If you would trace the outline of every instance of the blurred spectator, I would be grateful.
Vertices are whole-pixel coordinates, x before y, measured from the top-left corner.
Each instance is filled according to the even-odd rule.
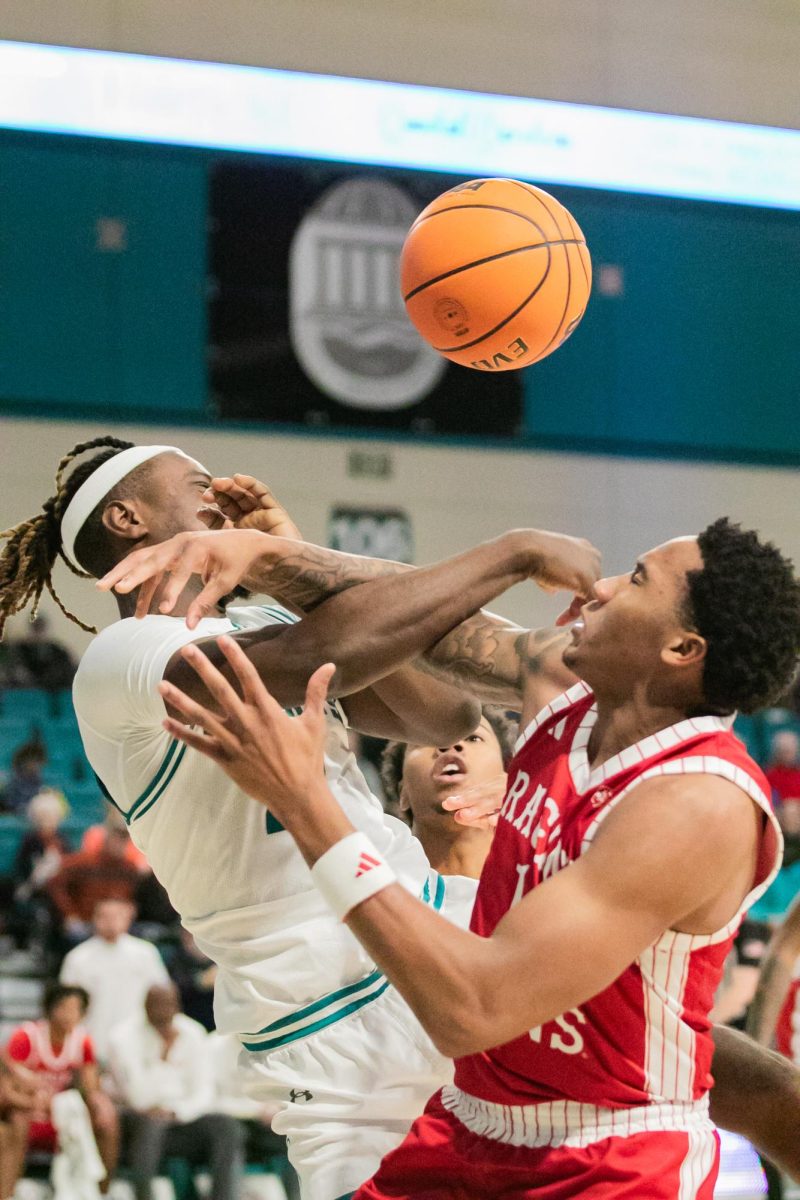
[[[54,1095],[77,1086],[86,1105],[97,1145],[107,1176],[100,1190],[106,1190],[117,1161],[118,1147],[118,1124],[114,1106],[101,1088],[91,1039],[81,1023],[88,1004],[88,997],[83,989],[67,987],[54,983],[46,990],[44,1002],[45,1017],[39,1021],[26,1023],[12,1032],[6,1048],[6,1055],[11,1062],[20,1064],[37,1075],[41,1086],[36,1105],[29,1114],[30,1123],[27,1132],[27,1148],[56,1153],[57,1134],[51,1118],[50,1106]]]
[[[2,806],[7,812],[20,813],[26,809],[33,797],[43,789],[43,770],[48,758],[44,744],[36,737],[16,748],[12,758],[11,771],[5,785],[2,798]]]
[[[748,1009],[754,997],[758,983],[761,963],[769,943],[772,931],[770,925],[751,919],[749,913],[741,925],[726,963],[722,981],[718,990],[711,1016],[712,1021],[719,1024],[727,1024],[741,1030],[745,1029]]]
[[[85,1021],[99,1059],[105,1063],[108,1053],[109,1036],[113,1027],[125,1020],[141,1013],[146,995],[151,986],[168,983],[168,974],[157,949],[147,941],[130,935],[129,930],[135,914],[133,905],[123,900],[103,899],[96,904],[93,917],[94,935],[70,951],[64,959],[59,977],[63,984],[83,987],[91,998]]]
[[[13,907],[8,923],[8,928],[19,948],[26,949],[33,943],[43,945],[49,928],[52,910],[45,888],[49,880],[59,869],[63,859],[70,853],[70,847],[58,830],[66,814],[66,807],[61,795],[47,788],[34,796],[28,805],[27,816],[31,828],[24,836],[18,849],[13,868]]]
[[[0,1058],[0,1199],[5,1200],[13,1195],[16,1183],[21,1176],[26,1154],[30,1114],[40,1102],[39,1086],[33,1073],[6,1058]]]
[[[238,1068],[238,1059],[241,1052],[241,1044],[236,1036],[213,1033],[208,1040],[213,1064],[216,1088],[216,1106],[218,1110],[243,1121],[245,1130],[245,1158],[248,1163],[264,1165],[271,1159],[279,1156],[286,1161],[281,1163],[281,1177],[288,1200],[299,1200],[300,1193],[298,1177],[286,1158],[286,1138],[272,1132],[271,1123],[275,1111],[248,1096],[243,1088],[241,1073]]]
[[[27,636],[15,642],[16,655],[28,676],[23,686],[41,688],[48,691],[58,691],[70,688],[78,665],[66,647],[49,637],[49,622],[41,612],[29,623]]]
[[[18,642],[7,639],[0,643],[0,690],[5,690],[25,687],[29,684],[27,671],[18,654]]]
[[[793,730],[783,730],[773,737],[771,747],[771,759],[765,773],[772,789],[776,803],[781,803],[788,799],[800,799],[800,739]]]
[[[170,974],[178,988],[183,1012],[210,1032],[214,1029],[213,998],[217,969],[215,964],[199,950],[191,933],[180,927],[180,945],[169,960]]]
[[[126,855],[129,839],[126,829],[108,828],[103,843],[95,852],[80,851],[65,858],[56,874],[49,882],[48,891],[62,921],[62,937],[68,948],[90,936],[92,919],[97,903],[104,899],[118,899],[132,903],[139,879],[139,872],[127,860]]]
[[[237,1200],[243,1163],[243,1128],[234,1118],[216,1110],[214,1076],[206,1031],[197,1023],[179,1012],[178,992],[174,984],[164,987],[150,987],[143,1012],[114,1028],[110,1040],[110,1065],[126,1110],[123,1114],[126,1155],[137,1200],[151,1200],[152,1184],[164,1156],[181,1157],[195,1165],[208,1167],[212,1176],[211,1200]]]
[[[784,836],[784,847],[783,868],[790,867],[800,859],[800,798],[787,797],[775,811]]]
[[[143,873],[149,870],[149,865],[145,856],[135,845],[129,837],[124,817],[117,809],[109,806],[104,822],[89,827],[85,830],[81,844],[81,850],[91,854],[96,852],[102,848],[109,830],[118,830],[126,835],[127,840],[124,857],[126,861]]]

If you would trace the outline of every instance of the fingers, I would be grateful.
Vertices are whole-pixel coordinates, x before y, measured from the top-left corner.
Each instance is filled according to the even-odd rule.
[[[164,577],[163,574],[157,574],[144,582],[140,587],[137,596],[135,615],[136,619],[141,619],[149,613],[153,598]]]
[[[569,624],[579,618],[583,604],[589,603],[587,597],[580,595],[576,595],[569,606],[556,618],[555,625],[561,627]]]
[[[182,655],[195,671],[225,716],[240,729],[244,726],[246,719],[245,706],[230,683],[197,646],[190,644],[182,648]],[[230,639],[220,638],[219,644]]]
[[[163,723],[163,727],[171,736],[216,762],[221,763],[228,761],[229,754],[216,739],[199,733],[178,721],[168,717]]]
[[[186,556],[181,556],[180,560],[170,569],[170,573],[158,606],[159,612],[163,614],[170,614],[192,575],[196,573],[196,569]]]
[[[272,697],[253,664],[233,638],[223,635],[217,641],[240,683],[245,700],[258,709],[261,715],[267,719],[283,712],[282,708]]]
[[[210,738],[214,739],[228,752],[232,753],[241,748],[239,741],[234,731],[208,709],[166,680],[162,680],[158,689],[165,703],[172,709],[182,714],[191,725],[199,725]],[[174,718],[168,718],[181,730],[185,730],[188,725]]]
[[[187,627],[191,630],[196,628],[200,620],[216,612],[219,600],[230,593],[240,580],[240,576],[236,572],[229,569],[224,569],[217,564],[210,572],[200,593],[190,604],[186,617]]]
[[[304,711],[317,719],[324,715],[324,708],[328,695],[330,684],[336,670],[335,663],[326,663],[317,669],[310,678],[307,684]]]
[[[166,542],[159,545],[135,551],[126,557],[96,583],[97,589],[106,591],[113,590],[121,594],[127,594],[153,575],[168,569],[170,562],[176,552],[176,548],[173,544]]]

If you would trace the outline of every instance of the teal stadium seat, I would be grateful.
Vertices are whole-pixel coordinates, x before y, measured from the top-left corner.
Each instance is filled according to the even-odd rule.
[[[734,732],[745,745],[750,755],[760,764],[764,763],[768,747],[765,739],[761,713],[751,716],[738,713],[734,723]]]
[[[25,827],[24,822],[13,816],[2,814],[0,818],[0,876],[6,876],[10,874],[16,856],[17,850],[24,834]]]

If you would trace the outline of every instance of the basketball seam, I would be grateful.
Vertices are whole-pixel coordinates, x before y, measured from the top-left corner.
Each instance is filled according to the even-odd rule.
[[[445,354],[468,349],[479,344],[495,334],[522,311],[538,292],[544,284],[548,276],[552,260],[552,256],[549,244],[545,243],[548,251],[548,262],[544,273],[540,281],[530,294],[526,297],[520,305],[497,325],[469,343],[450,347],[444,347],[434,346],[437,352]]]
[[[587,286],[590,288],[589,276],[582,256],[579,252],[578,256]],[[569,219],[570,227],[574,235],[576,232],[577,227],[574,220],[567,210],[565,210]]]
[[[434,284],[472,268],[526,251],[567,243],[572,244],[583,244],[581,239],[565,239],[542,242],[518,247],[491,255],[459,266],[432,278],[414,288],[403,297],[406,303],[415,296]]]
[[[567,316],[571,294],[571,280],[572,274],[570,257],[566,245],[567,239],[562,238],[560,244],[564,245],[567,274],[567,289],[562,316],[551,339],[530,364],[538,362],[549,353],[554,344],[558,346],[563,338],[557,341],[562,330]],[[538,202],[556,226],[557,231],[561,236],[562,232],[556,213],[551,211],[536,188],[516,180],[508,180],[515,186],[519,187]],[[553,197],[555,202],[567,217],[571,231],[575,233],[575,227],[570,213]],[[572,239],[572,244],[580,244],[583,239]],[[579,259],[583,265],[580,254],[578,254]],[[588,284],[588,274],[586,278]]]
[[[516,216],[531,224],[545,237],[544,229],[531,217],[517,210],[505,206],[488,204],[468,204],[454,205],[439,209],[432,213],[420,215],[412,226],[410,232],[426,221],[447,213],[457,211],[468,211],[473,209],[499,211]],[[555,222],[560,234],[560,229],[557,222]],[[543,205],[550,216],[549,210]]]
[[[567,270],[567,289],[563,313],[555,332],[543,350],[539,353],[534,361],[538,362],[550,352],[550,348],[559,336],[567,316],[571,294],[571,264],[568,251],[565,246],[565,254]]]

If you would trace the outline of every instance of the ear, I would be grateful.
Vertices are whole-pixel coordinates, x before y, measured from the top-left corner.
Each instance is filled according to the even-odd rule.
[[[120,499],[111,501],[105,507],[102,517],[102,523],[106,530],[114,537],[126,540],[137,541],[141,540],[149,531],[144,519],[144,514],[137,502],[133,500]]]
[[[705,639],[697,633],[680,629],[661,651],[661,658],[665,665],[682,668],[701,665],[706,656],[708,647]]]
[[[411,812],[411,805],[407,793],[407,789],[404,782],[402,780],[398,795],[398,806],[401,812]]]

